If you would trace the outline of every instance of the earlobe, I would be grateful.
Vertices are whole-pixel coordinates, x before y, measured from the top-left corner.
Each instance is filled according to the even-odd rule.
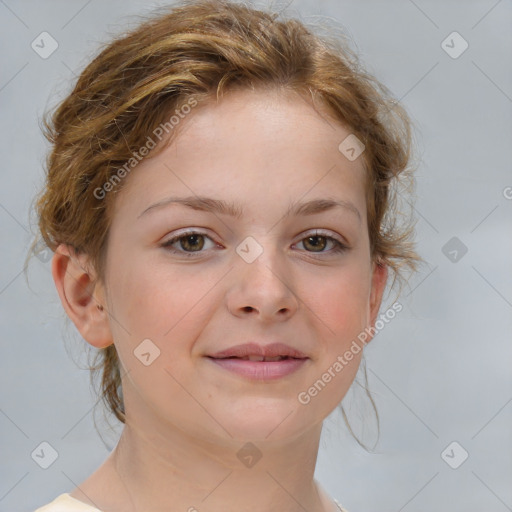
[[[52,275],[62,304],[67,314],[87,342],[98,348],[105,348],[113,343],[108,316],[104,303],[104,296],[103,287],[91,269],[86,254],[77,254],[68,246],[61,244],[56,249],[52,262]]]

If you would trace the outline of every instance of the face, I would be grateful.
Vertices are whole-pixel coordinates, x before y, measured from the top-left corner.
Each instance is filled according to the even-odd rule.
[[[228,94],[220,103],[198,107],[182,120],[179,133],[170,146],[155,157],[146,159],[130,172],[114,204],[106,261],[105,298],[110,315],[110,330],[124,370],[123,390],[128,422],[146,421],[146,428],[161,429],[172,427],[205,439],[284,439],[300,435],[321,422],[340,402],[354,379],[362,354],[353,350],[351,360],[343,356],[377,313],[385,280],[385,268],[373,266],[370,256],[362,157],[350,162],[337,148],[351,131],[319,115],[304,99],[291,94],[239,91]],[[279,342],[303,354],[277,363],[211,358],[214,354],[248,342],[263,347]]]

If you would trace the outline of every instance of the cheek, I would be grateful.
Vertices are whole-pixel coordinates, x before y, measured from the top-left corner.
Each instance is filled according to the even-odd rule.
[[[356,334],[365,327],[369,316],[369,276],[360,270],[346,268],[336,274],[331,274],[328,278],[317,281],[313,288],[304,286],[303,291],[304,297],[309,297],[306,303],[313,312],[315,316],[326,328],[326,335],[341,341]]]
[[[123,351],[132,351],[145,339],[150,339],[158,346],[163,356],[169,355],[168,360],[177,352],[189,350],[211,312],[208,308],[213,294],[209,293],[220,278],[210,272],[193,271],[191,265],[189,268],[167,265],[161,262],[127,262],[111,272],[109,281],[110,295],[114,320],[111,323],[115,340],[120,344]]]
[[[188,363],[190,350],[201,330],[205,313],[202,307],[201,299],[212,285],[199,274],[193,275],[165,265],[144,263],[140,265],[131,260],[110,273],[109,287],[113,314],[111,325],[116,348],[124,370],[130,373],[131,385],[153,400],[166,400],[172,397],[179,398],[182,391],[177,382],[182,382],[191,371]]]

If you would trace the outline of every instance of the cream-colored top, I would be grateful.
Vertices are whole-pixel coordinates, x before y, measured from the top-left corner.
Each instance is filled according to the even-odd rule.
[[[74,498],[68,493],[63,493],[50,503],[42,507],[35,510],[34,512],[101,512],[100,510]],[[347,512],[338,502],[335,498],[334,501],[339,508],[341,512]]]
[[[85,503],[73,497],[68,493],[63,493],[51,502],[44,506],[35,510],[35,512],[101,512],[100,510]]]

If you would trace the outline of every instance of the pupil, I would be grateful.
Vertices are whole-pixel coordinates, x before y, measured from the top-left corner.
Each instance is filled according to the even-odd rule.
[[[204,240],[198,246],[193,243],[198,241],[196,240],[203,235],[196,234],[192,234],[194,235],[189,235],[184,238],[185,244],[181,244],[183,249],[187,249],[187,244],[192,250],[196,249],[201,250],[204,244]]]
[[[311,240],[320,239],[324,242],[319,244],[317,243],[312,243],[313,248],[314,248],[318,249],[320,246],[320,250],[324,248],[325,248],[325,244],[326,240],[325,237],[319,236],[311,236],[306,239],[309,244]]]

